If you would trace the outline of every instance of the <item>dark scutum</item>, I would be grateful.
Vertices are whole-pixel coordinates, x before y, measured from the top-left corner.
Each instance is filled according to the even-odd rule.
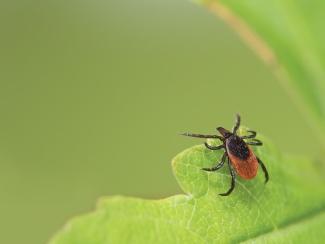
[[[237,136],[235,135],[233,135],[229,137],[226,142],[227,148],[229,152],[227,153],[229,153],[241,160],[244,160],[248,158],[249,156],[249,151],[247,146],[244,140]]]

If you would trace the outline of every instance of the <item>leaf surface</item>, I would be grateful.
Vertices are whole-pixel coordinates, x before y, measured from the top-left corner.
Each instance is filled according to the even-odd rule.
[[[205,172],[200,168],[216,166],[222,155],[222,150],[216,151],[209,150],[203,145],[198,145],[186,150],[175,157],[172,162],[173,171],[178,181],[187,195],[178,195],[160,200],[147,200],[118,196],[104,198],[100,200],[97,209],[92,213],[72,219],[52,240],[52,244],[77,243],[196,243],[253,242],[268,241],[276,243],[288,241],[290,239],[300,241],[323,240],[325,236],[323,229],[325,222],[325,189],[324,170],[312,160],[281,155],[269,141],[262,137],[258,136],[263,142],[263,146],[253,148],[257,156],[262,159],[268,170],[270,177],[269,182],[264,186],[264,174],[260,167],[257,176],[251,180],[240,179],[236,174],[236,188],[230,196],[224,197],[217,195],[225,192],[229,189],[231,180],[227,164],[217,171],[213,172]],[[244,127],[240,128],[241,133],[245,133]],[[208,140],[213,145],[219,142]]]

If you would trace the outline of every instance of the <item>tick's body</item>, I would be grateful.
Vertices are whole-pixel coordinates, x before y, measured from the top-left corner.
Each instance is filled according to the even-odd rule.
[[[253,178],[256,176],[258,169],[258,164],[260,164],[265,174],[265,184],[268,180],[268,173],[262,161],[257,157],[255,155],[249,146],[250,145],[257,146],[261,146],[262,142],[256,139],[252,139],[256,137],[256,132],[252,131],[248,131],[252,135],[239,137],[241,136],[236,135],[237,130],[240,124],[240,117],[237,113],[237,121],[235,126],[233,129],[233,133],[221,127],[216,128],[222,136],[214,135],[191,134],[185,133],[181,135],[194,137],[205,138],[212,138],[221,140],[224,144],[214,147],[205,142],[206,147],[212,150],[218,150],[224,147],[225,151],[222,157],[221,161],[216,167],[212,168],[202,168],[203,170],[208,171],[213,171],[217,170],[222,167],[225,162],[227,156],[228,158],[228,164],[232,178],[231,187],[228,192],[220,195],[225,196],[229,195],[233,190],[235,186],[235,177],[234,173],[233,168],[234,167],[238,175],[243,178],[248,180]],[[244,139],[251,139],[254,141],[246,142],[245,143]]]
[[[253,152],[248,146],[243,139],[235,135],[231,135],[225,142],[226,146],[226,150],[229,158],[236,171],[239,176],[245,179],[251,179],[255,177],[257,173],[258,169],[258,163],[256,158]]]

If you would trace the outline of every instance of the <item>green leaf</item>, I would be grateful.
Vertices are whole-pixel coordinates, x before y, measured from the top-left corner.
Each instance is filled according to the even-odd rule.
[[[222,157],[222,150],[216,151],[209,150],[203,145],[195,146],[182,152],[173,159],[172,165],[174,173],[181,186],[188,195],[179,195],[160,200],[147,200],[117,196],[102,199],[93,213],[72,219],[52,240],[52,244],[77,243],[214,243],[253,241],[268,241],[276,243],[294,240],[300,242],[320,241],[325,239],[323,228],[325,221],[324,205],[325,201],[325,180],[324,169],[309,159],[305,158],[281,155],[271,143],[264,137],[258,136],[264,142],[263,146],[252,148],[257,156],[262,159],[269,172],[270,178],[269,182],[264,186],[264,174],[260,168],[257,176],[251,180],[244,180],[236,175],[236,188],[230,196],[224,197],[217,194],[227,192],[230,186],[230,179],[229,170],[226,164],[220,169],[214,172],[201,171],[201,167],[215,167]],[[242,126],[239,132],[244,135],[245,131]],[[210,145],[217,142],[210,140]]]
[[[313,127],[321,142],[325,145],[325,64],[325,46],[324,17],[325,1],[321,0],[274,0],[270,1],[250,0],[246,1],[230,0],[196,0],[216,13],[224,20],[229,23],[258,54],[274,72],[285,89],[297,104],[299,108]]]

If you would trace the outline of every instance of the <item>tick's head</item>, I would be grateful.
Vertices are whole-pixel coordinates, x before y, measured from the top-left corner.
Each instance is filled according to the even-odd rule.
[[[231,132],[227,130],[222,127],[218,127],[217,129],[222,136],[226,138],[228,138],[232,135],[234,134],[232,133]]]

